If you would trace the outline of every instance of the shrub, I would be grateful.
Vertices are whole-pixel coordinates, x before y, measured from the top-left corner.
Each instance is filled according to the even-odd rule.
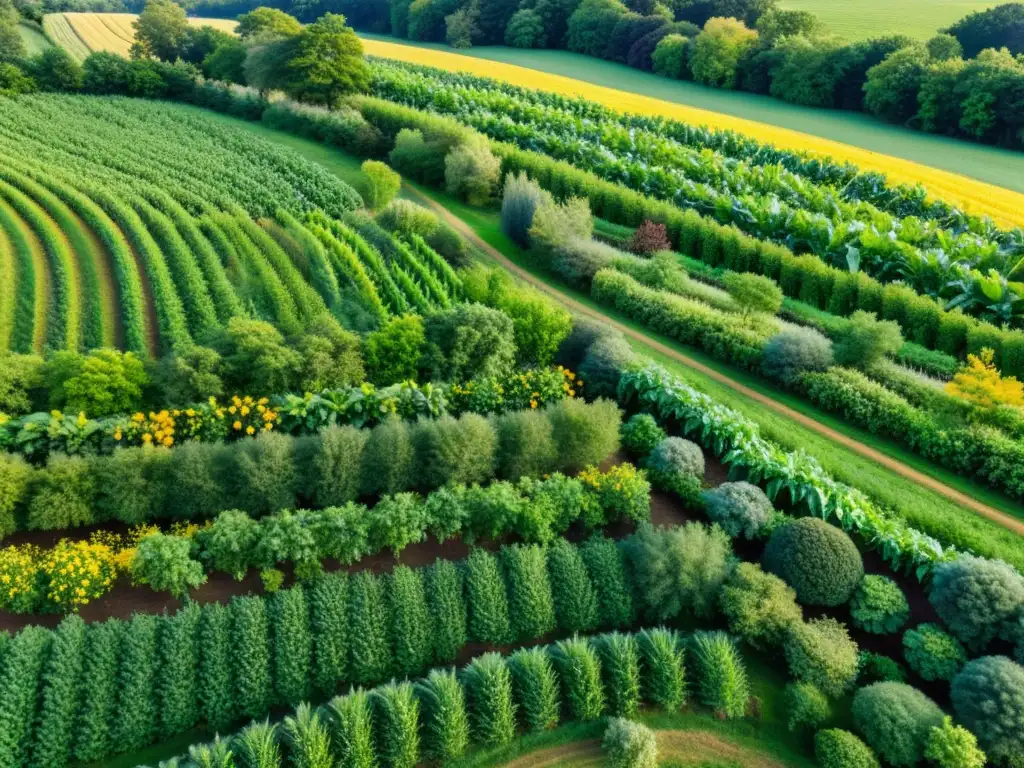
[[[904,341],[899,324],[895,320],[879,321],[874,313],[858,310],[850,316],[834,347],[834,353],[836,364],[866,369],[886,356],[894,355],[902,346]]]
[[[92,504],[96,491],[89,463],[82,457],[55,454],[49,458],[46,469],[33,473],[27,508],[27,527],[31,530],[56,530],[94,523]]]
[[[653,451],[658,444],[662,442],[667,436],[651,415],[646,413],[641,413],[633,416],[622,426],[620,432],[622,445],[629,451],[638,456],[645,456]]]
[[[598,604],[597,595],[587,570],[585,562],[579,548],[562,538],[556,538],[547,549],[547,569],[559,628],[565,632],[576,633],[584,633],[594,629],[598,621]]]
[[[1012,629],[1012,624],[1024,603],[1024,578],[1005,562],[968,555],[962,555],[955,560],[939,563],[934,569],[929,599],[939,616],[955,635],[970,648],[981,649],[998,635],[1008,636]]]
[[[350,578],[348,608],[349,657],[349,675],[353,683],[368,684],[386,678],[392,665],[390,644],[388,638],[386,594],[383,580],[370,572],[361,571]]]
[[[894,766],[911,766],[923,759],[925,747],[931,728],[939,726],[943,721],[943,712],[931,699],[916,689],[902,683],[882,682],[870,685],[857,691],[853,699],[852,710],[855,724],[864,735],[867,742],[885,761]]]
[[[762,369],[765,375],[788,385],[794,384],[802,373],[827,370],[833,363],[832,344],[826,337],[813,329],[801,327],[784,329],[770,339],[764,349],[762,361]]]
[[[285,717],[282,726],[284,738],[289,747],[289,753],[294,764],[300,766],[326,766],[332,763],[331,740],[326,724],[322,721],[318,710],[314,709],[308,702],[303,702],[297,707],[294,715]]]
[[[463,577],[458,567],[452,562],[438,559],[427,573],[427,596],[431,622],[430,631],[435,658],[442,663],[454,660],[467,641],[467,615],[466,602],[463,593]]]
[[[747,702],[750,697],[750,690],[743,661],[733,640],[723,632],[702,632],[696,632],[692,639],[693,655],[696,664],[698,688],[702,703],[714,710],[718,716],[732,719],[741,717],[745,714]]]
[[[380,386],[385,386],[417,379],[418,367],[425,341],[422,318],[415,315],[404,315],[390,318],[383,326],[365,337],[362,350],[369,380]]]
[[[680,34],[669,34],[659,40],[651,55],[652,69],[655,73],[673,79],[688,77],[688,55],[690,43],[686,37]]]
[[[617,633],[610,633],[595,638],[594,645],[600,660],[601,668],[607,699],[607,708],[611,714],[621,717],[633,717],[638,713],[641,694],[641,677],[638,646],[636,636]]]
[[[854,626],[875,634],[889,634],[897,632],[909,619],[909,605],[902,591],[894,581],[884,576],[866,575],[850,601],[851,616]]]
[[[484,482],[493,476],[497,438],[491,422],[476,413],[465,413],[457,419],[447,416],[437,419],[420,421],[416,426],[413,436],[421,486],[428,489],[439,487],[449,483],[467,484]]]
[[[758,312],[773,315],[777,314],[782,305],[783,297],[782,291],[774,281],[767,277],[750,273],[728,272],[724,278],[724,286],[744,315],[754,312]]]
[[[599,719],[604,711],[605,699],[601,682],[601,666],[597,655],[585,638],[575,638],[560,641],[550,648],[553,664],[560,680],[566,712],[570,719],[583,721]]]
[[[315,436],[315,447],[309,469],[310,487],[307,492],[314,498],[317,507],[324,508],[342,505],[355,500],[359,495],[361,480],[360,476],[363,452],[370,435],[369,430],[359,429],[351,425],[341,426],[332,425]]]
[[[122,352],[111,349],[95,349],[82,359],[71,376],[60,382],[57,388],[63,398],[54,405],[74,413],[83,412],[93,418],[136,411],[141,402],[144,387],[148,385],[149,379],[142,362],[131,352]],[[54,385],[53,378],[44,373],[50,386]]]
[[[954,711],[959,721],[977,736],[980,745],[995,763],[1016,767],[1024,750],[1024,668],[1004,656],[989,656],[970,661],[953,680],[950,695]]]
[[[863,562],[860,554],[850,537],[840,529],[818,518],[800,518],[780,527],[772,534],[764,553],[765,568],[780,577],[794,588],[801,603],[809,605],[836,606],[847,602],[863,578]]]
[[[690,64],[694,79],[699,83],[730,89],[735,87],[736,83],[738,64],[748,50],[757,45],[758,32],[747,28],[742,21],[733,18],[713,17],[706,22],[703,29],[694,41]]]
[[[678,474],[689,475],[702,478],[705,470],[704,456],[701,448],[694,443],[678,437],[667,437],[659,443],[647,458],[645,465],[656,476],[668,476]]]
[[[685,703],[687,691],[684,658],[684,649],[682,640],[676,631],[663,628],[641,631],[637,638],[638,646],[644,669],[643,682],[643,695],[645,700],[655,704],[670,712],[678,711]]]
[[[784,645],[785,655],[793,676],[799,680],[814,684],[825,694],[834,698],[839,697],[854,684],[858,671],[858,649],[856,643],[850,638],[845,626],[834,619],[822,618],[794,625]]]
[[[539,185],[527,177],[524,171],[517,176],[508,172],[505,179],[501,210],[501,230],[511,239],[522,247],[529,246],[529,232],[533,222],[534,215],[543,198],[543,194]]]
[[[795,731],[803,725],[815,730],[832,716],[829,699],[815,686],[809,683],[798,682],[785,684],[784,697],[787,713],[787,726],[790,731]]]
[[[86,646],[81,681],[82,691],[88,691],[88,695],[82,697],[82,708],[79,712],[73,755],[76,760],[83,761],[97,759],[109,753],[112,736],[113,716],[118,690],[116,673],[120,656],[120,638],[123,627],[121,622],[112,619],[92,625],[86,636]],[[7,655],[4,662],[8,668],[11,663]]]
[[[232,505],[244,510],[255,516],[261,516],[294,507],[298,485],[297,467],[294,457],[295,440],[287,435],[271,432],[264,432],[255,439],[241,442],[231,450],[226,486],[232,498]]]
[[[949,716],[944,718],[941,726],[932,728],[926,744],[925,757],[942,768],[984,768],[987,760],[985,753],[977,747],[977,740],[973,733],[963,727],[955,725]]]
[[[309,626],[312,645],[312,682],[318,691],[328,693],[335,689],[338,680],[344,679],[347,671],[348,636],[346,612],[348,597],[348,575],[342,571],[323,575],[312,583],[306,592],[310,615]]]
[[[509,612],[514,638],[525,640],[540,637],[554,630],[556,624],[551,586],[548,578],[544,550],[537,545],[529,546],[514,544],[502,550],[502,559],[509,596]]]
[[[414,453],[409,426],[395,417],[372,429],[364,449],[361,475],[362,479],[361,487],[364,494],[392,493],[404,490],[412,485]]]
[[[380,210],[390,203],[401,187],[401,176],[384,163],[372,160],[366,160],[361,166],[361,171],[364,179],[363,188],[360,190],[368,208],[374,211]]]
[[[827,729],[818,732],[815,736],[815,756],[819,766],[823,768],[879,768],[879,762],[870,748],[854,734],[841,729]]]
[[[774,513],[774,509],[770,501],[760,487],[744,481],[723,483],[717,487],[702,494],[705,510],[712,521],[720,526],[732,538],[742,535],[748,539],[757,538],[768,524]]]
[[[862,685],[873,682],[904,682],[906,678],[905,672],[901,665],[893,659],[881,654],[861,650],[859,654],[859,671],[857,681]]]
[[[477,304],[460,304],[450,309],[431,314],[424,321],[425,344],[423,361],[433,380],[448,381],[467,381],[474,378],[496,377],[506,373],[513,367],[516,351],[513,322],[504,312]]]
[[[30,626],[10,639],[5,633],[4,663],[0,679],[0,694],[3,698],[4,705],[0,712],[0,759],[4,764],[13,766],[29,764],[30,738],[37,712],[39,685],[49,645],[49,633],[43,628]]]
[[[484,138],[464,142],[451,150],[445,158],[445,180],[447,193],[464,200],[474,206],[483,206],[489,203],[500,178],[501,162],[491,151],[489,144]]]
[[[261,723],[254,722],[240,731],[238,735],[232,742],[232,746],[242,764],[250,766],[268,766],[279,765],[282,759],[277,734],[277,726],[265,721]]]
[[[499,653],[487,653],[471,661],[465,668],[462,674],[466,692],[471,730],[475,742],[491,746],[506,744],[514,738],[516,727],[515,719],[516,707],[513,701],[511,674],[504,658]]]
[[[453,670],[432,670],[427,677],[414,686],[422,708],[424,743],[424,755],[433,759],[448,760],[457,758],[463,754],[469,744],[469,724],[464,691]]]
[[[635,354],[623,336],[617,334],[598,339],[590,348],[578,369],[579,376],[586,386],[586,391],[590,396],[614,398],[617,394],[618,383],[622,373],[635,359]]]
[[[926,623],[907,631],[903,637],[904,656],[911,669],[924,679],[930,681],[940,680],[951,681],[967,661],[967,655],[963,647],[957,639],[943,631],[938,625]]]
[[[375,689],[368,695],[372,704],[373,718],[375,724],[377,752],[383,763],[390,768],[415,768],[420,758],[419,717],[419,704],[410,683],[397,683],[393,682]]]
[[[720,606],[727,618],[730,631],[755,647],[765,649],[782,644],[791,629],[802,621],[802,611],[796,600],[796,592],[775,575],[766,573],[756,564],[741,562],[724,585],[720,595]]]
[[[620,717],[610,719],[602,740],[602,749],[606,756],[607,764],[612,768],[655,768],[658,764],[657,740],[653,731],[646,726]]]
[[[662,223],[656,223],[645,219],[634,232],[629,242],[628,251],[643,256],[648,257],[657,252],[672,248],[666,233],[666,226]]]
[[[534,9],[520,9],[511,17],[505,31],[505,44],[512,47],[525,48],[543,48],[547,40],[547,34],[542,17]]]
[[[190,557],[191,541],[183,537],[154,533],[145,537],[139,542],[132,563],[132,576],[134,583],[147,584],[155,591],[166,591],[178,598],[186,598],[188,590],[199,587],[206,582],[206,574],[201,564]]]
[[[254,561],[254,548],[260,536],[259,522],[239,510],[229,510],[222,513],[208,526],[197,531],[192,540],[198,545],[203,563],[210,569],[231,574],[237,580],[241,581]]]
[[[515,698],[519,703],[526,726],[530,731],[540,731],[553,728],[557,725],[559,717],[559,687],[550,656],[545,648],[536,647],[517,651],[508,658],[508,665],[512,675]]]
[[[494,423],[497,436],[496,461],[498,476],[513,481],[525,476],[539,476],[555,463],[556,449],[552,425],[546,413],[534,410],[509,412],[500,416]]]
[[[0,456],[0,540],[14,532],[17,528],[17,521],[16,512],[26,497],[32,475],[32,470],[20,456],[6,454]]]
[[[634,614],[632,593],[626,578],[623,556],[616,544],[613,540],[596,535],[583,544],[580,550],[596,593],[598,605],[598,626],[620,628],[628,626],[632,622]]]
[[[268,601],[268,615],[270,628],[273,665],[273,678],[277,702],[293,706],[310,695],[310,675],[312,652],[312,643],[309,631],[309,615],[305,592],[302,588],[298,587],[278,592]]]
[[[552,425],[558,459],[558,470],[566,472],[576,472],[590,465],[596,466],[619,448],[619,428],[621,413],[615,402],[604,399],[588,404],[579,399],[566,398],[550,406],[545,410]]]
[[[470,637],[479,642],[501,644],[509,641],[512,637],[508,602],[498,563],[494,555],[484,550],[476,549],[464,561],[466,590],[469,612],[468,626]]]
[[[636,533],[622,544],[629,561],[638,597],[643,603],[645,613],[654,620],[663,621],[676,617],[685,610],[699,616],[708,616],[713,612],[720,589],[734,567],[729,538],[720,529],[691,522],[676,528],[655,528],[649,524],[641,524]]]
[[[390,635],[394,671],[399,677],[412,675],[426,667],[431,657],[431,635],[432,627],[428,613],[423,579],[419,569],[412,569],[406,566],[397,566],[388,579],[388,604],[390,616]]]

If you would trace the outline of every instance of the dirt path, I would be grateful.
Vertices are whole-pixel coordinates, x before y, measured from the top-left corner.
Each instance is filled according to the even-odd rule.
[[[513,274],[556,299],[573,311],[599,320],[619,330],[627,336],[755,401],[763,406],[796,422],[915,483],[939,494],[1020,535],[1024,535],[1024,522],[980,502],[967,495],[872,448],[780,403],[744,385],[690,357],[579,302],[546,283],[512,261],[477,235],[468,225],[438,202],[414,188],[405,184],[405,189],[420,202],[434,211],[483,251]]]
[[[706,761],[725,760],[744,768],[784,768],[784,764],[763,754],[732,743],[708,731],[665,730],[656,731],[660,758],[669,758],[682,765],[700,765]],[[604,761],[599,740],[592,739],[536,751],[504,764],[501,768],[545,768],[566,765],[578,768],[603,765]]]

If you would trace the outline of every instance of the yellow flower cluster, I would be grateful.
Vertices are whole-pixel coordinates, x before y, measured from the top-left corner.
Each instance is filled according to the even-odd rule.
[[[127,425],[115,427],[113,436],[115,441],[127,444],[171,447],[175,441],[175,432],[176,424],[174,415],[169,410],[163,410],[159,412],[150,412],[147,416],[140,412],[133,414]]]
[[[595,467],[588,467],[579,473],[578,478],[597,495],[603,508],[613,513],[613,517],[618,516],[636,520],[644,519],[649,511],[649,502],[650,486],[643,471],[628,463],[623,463],[612,467],[606,472],[602,473]]]
[[[0,608],[16,613],[27,613],[35,610],[39,599],[38,570],[36,563],[39,549],[30,545],[24,546],[11,546],[0,550]]]
[[[46,582],[45,600],[60,611],[75,610],[108,592],[118,575],[114,551],[105,545],[82,541],[76,542],[62,540],[53,548],[43,553],[37,565]]]
[[[267,398],[256,399],[250,396],[234,396],[225,404],[212,397],[205,403],[193,407],[134,414],[127,421],[114,425],[112,436],[118,444],[171,447],[177,439],[191,440],[217,440],[229,437],[252,436],[260,432],[271,431],[280,420],[280,414],[271,407]]]

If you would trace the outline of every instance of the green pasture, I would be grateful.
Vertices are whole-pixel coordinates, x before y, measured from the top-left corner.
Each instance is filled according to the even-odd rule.
[[[888,3],[872,0],[865,2],[853,2],[849,0],[781,0],[780,5],[786,9],[810,11],[823,21],[831,32],[847,40],[861,40],[885,34],[902,34],[915,38],[925,40],[972,12],[987,9],[999,4],[990,0],[901,0],[896,3]]]
[[[35,55],[41,53],[53,45],[37,25],[31,23],[23,22],[18,25],[19,33],[25,45],[26,51],[28,55]]]

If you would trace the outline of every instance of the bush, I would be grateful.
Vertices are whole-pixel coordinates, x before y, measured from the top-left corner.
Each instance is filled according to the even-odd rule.
[[[774,509],[770,501],[760,487],[744,481],[723,483],[717,487],[702,494],[705,510],[712,521],[720,526],[732,538],[742,535],[748,539],[756,539],[769,523],[774,513]]]
[[[297,468],[294,455],[295,441],[291,436],[273,432],[264,432],[254,439],[240,442],[230,451],[225,486],[232,499],[232,505],[244,510],[255,516],[261,516],[294,507],[298,488]]]
[[[465,142],[452,149],[445,159],[445,177],[446,189],[448,193],[469,203],[474,206],[483,206],[489,203],[500,178],[501,162],[491,151],[488,142],[483,138]]]
[[[371,431],[349,425],[341,426],[332,425],[315,436],[313,459],[309,463],[311,486],[306,492],[312,496],[317,507],[324,508],[342,505],[359,498],[363,453]]]
[[[632,593],[626,577],[623,556],[615,541],[596,535],[583,544],[580,550],[597,597],[598,607],[598,626],[621,628],[628,626],[633,620],[634,613]]]
[[[930,681],[942,680],[951,681],[967,661],[966,651],[957,639],[943,631],[938,625],[926,623],[907,631],[903,637],[904,654],[909,667],[924,679]]]
[[[794,625],[784,645],[785,655],[791,672],[796,679],[814,684],[825,694],[835,699],[844,694],[856,681],[859,661],[857,644],[850,638],[845,626],[832,618],[822,618]]]
[[[646,459],[645,466],[656,476],[666,476],[681,474],[703,478],[705,467],[703,452],[699,446],[692,442],[678,437],[667,437],[660,442]]]
[[[363,453],[361,490],[366,494],[393,493],[408,488],[412,483],[412,470],[414,455],[409,426],[395,417],[386,422],[377,426],[371,431]]]
[[[847,602],[863,578],[863,562],[860,554],[850,537],[840,529],[818,518],[800,518],[780,527],[772,534],[764,553],[765,568],[783,579],[795,589],[799,602],[807,605],[836,606]]]
[[[586,639],[579,637],[560,641],[550,648],[553,664],[560,680],[565,710],[569,719],[584,721],[599,719],[604,711],[605,701],[601,680],[601,665],[597,655]]]
[[[790,731],[795,731],[803,725],[815,730],[832,716],[831,708],[828,698],[816,687],[809,683],[798,682],[785,684],[784,697],[787,714],[787,726]]]
[[[970,648],[981,649],[997,636],[1011,637],[1015,619],[1024,604],[1024,578],[1007,563],[969,555],[961,555],[956,560],[939,563],[934,569],[929,599],[939,616],[954,634]]]
[[[514,638],[526,640],[542,636],[554,630],[556,625],[551,585],[548,579],[544,550],[540,547],[514,544],[503,549],[502,556],[506,584],[508,588],[510,616]]]
[[[667,437],[665,433],[650,414],[641,413],[633,416],[621,427],[620,433],[622,445],[633,454],[643,457],[652,452],[658,444]]]
[[[186,599],[188,590],[199,587],[206,582],[206,574],[201,564],[190,557],[191,542],[184,537],[155,533],[144,537],[138,544],[132,563],[132,578],[135,583],[149,585],[154,591],[166,591],[180,599]]]
[[[478,642],[498,644],[506,643],[512,639],[512,633],[509,616],[509,609],[505,586],[503,582],[497,560],[492,554],[484,550],[476,549],[465,560],[465,583],[469,612],[468,627],[470,637]]]
[[[753,311],[773,315],[777,314],[782,305],[783,297],[782,291],[774,281],[767,277],[750,273],[728,272],[724,278],[724,287],[745,316]]]
[[[628,251],[641,256],[648,257],[660,251],[669,250],[671,246],[666,233],[666,228],[664,224],[645,220],[634,232],[629,242]]]
[[[833,363],[832,344],[826,337],[813,329],[801,327],[786,329],[772,337],[765,347],[762,360],[762,369],[765,375],[788,385],[796,383],[802,373],[827,370]]]
[[[897,632],[908,621],[910,612],[909,605],[902,591],[896,583],[887,577],[876,575],[865,576],[850,602],[851,616],[854,626],[875,634],[889,634]]]
[[[985,753],[978,748],[976,736],[964,727],[954,725],[951,718],[946,716],[941,726],[932,728],[926,744],[925,757],[942,768],[984,768],[987,760]]]
[[[979,743],[993,762],[1016,768],[1024,751],[1024,668],[1004,656],[989,656],[970,661],[953,680],[950,695],[954,711],[958,720],[977,736]]]
[[[873,682],[904,682],[906,678],[906,673],[900,664],[890,657],[881,654],[865,651],[861,651],[859,655],[859,671],[857,681],[862,685]]]
[[[529,246],[529,232],[533,222],[534,215],[543,198],[543,194],[539,185],[527,177],[524,171],[517,176],[509,172],[505,178],[501,210],[501,226],[504,233],[521,247]]]
[[[516,729],[515,715],[516,709],[513,699],[511,674],[504,658],[499,653],[487,653],[471,661],[464,670],[462,675],[466,692],[471,730],[475,742],[483,745],[496,746],[508,743],[514,738]]]
[[[387,203],[374,220],[387,231],[405,237],[416,235],[425,238],[435,231],[440,223],[437,215],[432,211],[411,201],[403,199],[396,199]]]
[[[388,579],[388,606],[390,610],[390,634],[393,662],[393,671],[400,677],[411,676],[427,666],[431,658],[432,623],[429,618],[422,574],[419,569],[412,569],[407,566],[397,566]]]
[[[826,729],[818,732],[815,736],[815,756],[819,766],[823,768],[879,768],[879,763],[871,749],[852,733],[841,729]]]
[[[719,598],[722,611],[726,615],[730,631],[755,647],[765,649],[782,644],[791,629],[802,622],[802,610],[796,601],[796,592],[775,575],[766,573],[756,564],[741,562],[723,587]]]
[[[349,676],[355,684],[369,684],[385,678],[392,668],[391,651],[388,635],[386,593],[384,580],[368,571],[361,571],[350,578],[348,608],[349,657]]]
[[[401,188],[401,176],[384,163],[372,160],[367,160],[362,164],[361,169],[364,179],[362,194],[367,206],[370,210],[377,211],[389,204]]]
[[[366,336],[363,343],[363,352],[369,380],[380,386],[387,386],[418,378],[418,367],[425,343],[425,338],[422,318],[415,315],[404,315],[397,317],[393,317],[382,327]]]
[[[32,470],[20,456],[5,454],[0,456],[0,540],[17,530],[18,523],[16,514],[27,495],[32,475]]]
[[[589,404],[580,399],[565,398],[547,407],[546,412],[552,425],[558,459],[558,470],[565,472],[576,472],[590,465],[598,465],[606,458],[617,451],[619,446],[619,429],[621,413],[615,402],[601,399]]]
[[[730,541],[721,529],[691,522],[676,528],[655,528],[648,523],[641,524],[635,534],[622,543],[623,549],[629,562],[635,585],[635,593],[643,603],[644,613],[652,619],[662,621],[674,618],[684,611],[699,616],[710,616],[713,612],[722,586],[734,567]]]
[[[676,631],[663,628],[641,631],[637,640],[644,671],[643,680],[643,695],[645,700],[661,707],[668,712],[678,711],[686,702],[687,689],[685,669],[683,641]]]
[[[543,48],[547,41],[547,35],[542,17],[533,9],[520,9],[510,19],[505,31],[505,44],[512,47],[525,48]]]
[[[587,570],[585,562],[579,548],[562,538],[556,538],[547,548],[547,568],[559,629],[571,633],[585,633],[594,629],[598,621],[598,604],[597,595]]]
[[[420,758],[419,717],[419,704],[410,683],[392,683],[374,689],[370,694],[375,725],[377,752],[383,763],[391,768],[415,768]]]
[[[440,487],[446,484],[468,484],[485,482],[493,476],[496,444],[497,440],[494,428],[489,420],[475,413],[465,413],[457,419],[447,416],[438,419],[421,421],[416,427],[413,437],[421,485],[427,489]]]
[[[593,642],[601,664],[601,669],[607,700],[607,709],[611,714],[621,717],[634,717],[638,714],[641,694],[641,676],[638,645],[635,636],[616,632],[598,636]]]
[[[622,335],[614,334],[600,339],[594,342],[578,368],[579,377],[586,386],[586,391],[590,397],[600,397],[615,398],[621,374],[635,359],[635,353]]]
[[[892,320],[884,321],[877,320],[874,313],[858,310],[850,316],[834,347],[834,353],[836,364],[867,369],[886,356],[894,355],[902,346],[904,342],[899,323]]]
[[[606,756],[607,764],[612,768],[656,768],[658,764],[657,740],[653,731],[646,726],[620,717],[610,719],[602,740],[602,749]]]
[[[452,308],[429,315],[424,322],[425,345],[424,354],[424,367],[428,369],[432,380],[445,381],[466,381],[476,378],[498,377],[508,372],[514,364],[516,352],[513,321],[504,313],[478,304],[460,304]]]
[[[431,623],[430,629],[434,655],[438,662],[449,662],[455,659],[458,653],[467,642],[467,612],[466,601],[463,590],[463,575],[455,563],[438,559],[426,573],[427,587],[426,592]]]
[[[81,457],[56,454],[49,458],[46,468],[33,474],[33,481],[29,489],[27,511],[27,526],[29,530],[56,530],[94,523],[93,500],[95,493],[95,485],[88,462]]]
[[[450,760],[460,757],[469,745],[469,723],[463,686],[459,683],[454,670],[434,670],[414,687],[421,703],[424,739],[424,756],[439,760]]]
[[[912,766],[923,759],[925,746],[932,728],[940,726],[944,717],[940,708],[927,696],[911,686],[902,683],[882,682],[870,685],[857,691],[852,702],[852,711],[855,724],[864,735],[867,742],[886,762],[894,766]]]
[[[692,644],[697,673],[698,687],[702,703],[714,710],[717,716],[731,719],[744,716],[750,693],[749,685],[742,658],[732,638],[722,632],[706,632],[700,631],[693,636]]]
[[[560,694],[557,680],[549,654],[545,648],[537,647],[517,651],[508,658],[508,665],[512,675],[515,698],[519,703],[524,721],[529,731],[542,731],[555,727],[558,723]]]
[[[494,422],[497,435],[496,463],[498,476],[513,481],[525,476],[538,476],[545,473],[556,461],[556,445],[554,439],[552,425],[545,412],[531,410],[512,412],[502,415]]]

